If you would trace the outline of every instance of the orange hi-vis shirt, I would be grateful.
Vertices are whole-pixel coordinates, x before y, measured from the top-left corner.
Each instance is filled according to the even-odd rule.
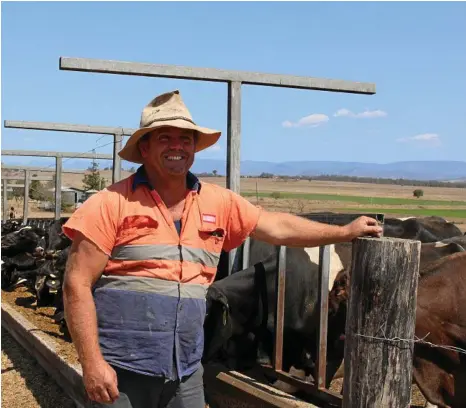
[[[79,231],[110,257],[103,274],[125,275],[163,279],[182,282],[209,284],[213,282],[221,250],[229,251],[239,246],[252,232],[257,224],[261,210],[242,197],[229,190],[213,184],[201,182],[192,174],[188,173],[188,183],[191,189],[187,197],[181,221],[181,235],[177,231],[171,215],[155,189],[150,189],[142,166],[137,173],[90,197],[70,218],[63,227],[63,231],[70,239],[74,239],[75,231]]]
[[[168,210],[155,189],[150,186],[142,165],[136,173],[89,198],[70,218],[63,227],[64,233],[72,240],[78,230],[110,257],[107,265],[93,289],[93,295],[97,317],[100,349],[106,361],[115,366],[145,375],[160,376],[173,380],[192,374],[200,366],[203,353],[204,337],[203,327],[206,311],[206,294],[208,286],[214,281],[222,250],[229,251],[239,246],[255,230],[261,210],[230,190],[208,183],[201,182],[190,172],[187,178],[189,192],[186,199],[179,232]]]

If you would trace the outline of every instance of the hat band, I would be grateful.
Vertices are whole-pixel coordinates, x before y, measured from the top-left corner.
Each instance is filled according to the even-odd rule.
[[[192,120],[186,117],[182,116],[173,116],[171,117],[155,119],[151,121],[146,125],[143,127],[147,127],[151,126],[154,122],[168,121],[175,120],[179,119],[187,121],[193,124],[193,125],[197,125]]]

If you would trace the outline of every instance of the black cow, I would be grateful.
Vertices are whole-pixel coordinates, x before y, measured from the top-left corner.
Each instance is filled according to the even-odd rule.
[[[386,218],[384,222],[384,236],[397,238],[418,240],[424,243],[442,241],[440,240],[462,235],[461,230],[456,226],[440,217],[431,216],[433,217],[400,219],[394,218]]]
[[[2,256],[11,257],[26,252],[32,254],[37,246],[41,237],[28,227],[25,227],[19,230],[8,234],[2,237],[1,244]]]
[[[19,222],[15,220],[7,220],[2,225],[1,231],[1,235],[3,236],[9,233],[19,230],[21,225],[20,222]]]
[[[277,257],[276,247],[256,241],[251,243],[251,260],[252,266],[215,282],[209,288],[206,296],[208,313],[204,326],[205,340],[204,363],[220,358],[232,369],[244,369],[252,367],[256,363],[270,365],[273,359],[275,302],[276,295]],[[286,278],[284,326],[283,369],[288,372],[292,366],[298,370],[303,370],[306,376],[315,376],[315,367],[314,362],[316,354],[318,312],[317,306],[318,292],[318,271],[303,248],[286,248]],[[327,364],[327,383],[329,383],[339,365],[339,359],[336,365],[332,359],[332,338],[329,342]]]
[[[48,230],[48,234],[47,251],[53,251],[62,250],[66,248],[71,245],[72,241],[63,233],[62,228],[63,226],[70,217],[62,217],[62,218],[52,223]]]

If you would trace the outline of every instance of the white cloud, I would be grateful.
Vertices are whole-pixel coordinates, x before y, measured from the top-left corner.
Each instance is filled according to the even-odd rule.
[[[206,148],[206,152],[207,150],[212,151],[219,151],[221,150],[221,146],[217,144],[215,144],[213,145],[207,149]]]
[[[428,144],[432,144],[437,145],[441,144],[440,138],[438,134],[432,133],[424,133],[426,134],[421,134],[409,137],[402,138],[398,138],[396,142],[414,142]]]
[[[288,120],[284,121],[281,126],[288,128],[295,127],[316,127],[321,125],[326,122],[328,122],[329,118],[327,115],[323,114],[311,114],[300,119],[296,122],[294,123]]]
[[[360,118],[372,118],[383,117],[387,116],[387,112],[380,110],[372,110],[374,111],[367,110],[363,111],[365,112],[358,113],[354,113],[349,110],[345,108],[342,108],[335,112],[333,116],[336,117],[342,117],[347,116],[345,117]]]

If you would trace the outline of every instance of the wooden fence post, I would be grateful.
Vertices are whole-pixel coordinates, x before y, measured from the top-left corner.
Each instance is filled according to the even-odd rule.
[[[415,325],[418,277],[421,243],[417,241],[389,238],[358,238],[353,245],[352,266],[350,276],[350,290],[346,328],[343,408],[409,407],[411,396],[413,344]]]

